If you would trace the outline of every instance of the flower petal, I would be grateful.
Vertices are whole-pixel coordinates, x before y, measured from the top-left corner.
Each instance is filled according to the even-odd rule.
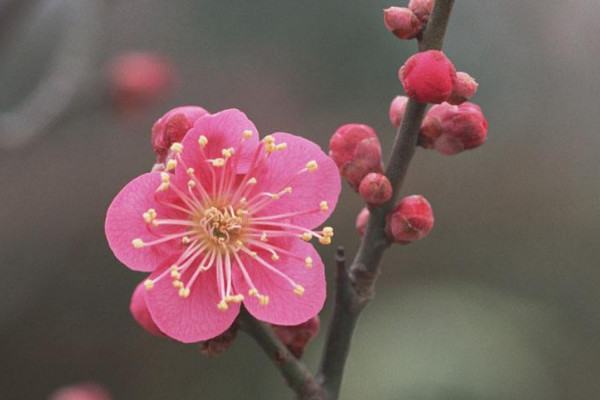
[[[287,148],[282,151],[278,151],[270,155],[266,162],[264,173],[260,174],[254,193],[265,192],[277,193],[289,185],[293,191],[289,194],[284,194],[277,200],[270,202],[268,206],[261,210],[258,215],[276,215],[305,210],[316,210],[310,214],[295,216],[290,219],[291,223],[311,229],[323,223],[331,214],[337,203],[341,188],[341,181],[338,168],[330,157],[325,154],[317,144],[301,137],[286,133],[273,133],[276,143],[287,143]],[[306,167],[307,162],[315,160],[318,166],[317,170],[313,172],[305,172],[293,177],[296,173]],[[329,208],[325,211],[319,210],[321,201],[326,201]]]
[[[130,310],[135,321],[147,331],[155,336],[164,337],[166,336],[158,327],[149,313],[145,298],[147,292],[144,286],[144,280],[135,288],[130,305]]]
[[[200,273],[197,279],[192,286],[189,297],[181,298],[178,294],[178,289],[172,286],[172,281],[168,277],[155,283],[154,287],[146,293],[146,302],[152,318],[162,332],[172,338],[185,343],[191,343],[214,338],[229,328],[239,313],[240,304],[230,303],[227,311],[220,311],[217,306],[221,299],[217,290],[216,270],[214,266],[207,271]],[[183,274],[182,281],[187,283],[193,273],[192,267]],[[170,265],[165,265],[161,270],[152,274],[151,278],[155,278],[161,272]]]
[[[168,256],[178,249],[177,241],[165,242],[160,245],[136,248],[131,244],[133,239],[140,238],[145,242],[149,242],[158,238],[157,233],[172,233],[181,229],[181,227],[169,228],[162,227],[150,230],[142,215],[151,208],[155,209],[160,216],[181,217],[179,213],[168,208],[157,201],[158,196],[168,196],[163,193],[156,194],[156,189],[161,183],[161,175],[157,172],[142,174],[130,182],[119,192],[109,207],[105,222],[105,233],[110,247],[118,259],[129,268],[138,271],[152,271]]]
[[[305,293],[301,296],[294,293],[294,289],[288,281],[260,264],[255,260],[246,255],[242,255],[242,261],[260,294],[269,296],[269,301],[267,305],[260,305],[258,299],[247,294],[250,288],[246,282],[238,267],[234,268],[233,281],[236,291],[245,295],[244,305],[251,314],[258,319],[270,323],[280,325],[296,325],[304,322],[316,315],[322,309],[326,295],[326,284],[323,264],[319,255],[311,244],[298,240],[293,241],[293,247],[286,249],[294,254],[312,258],[312,267],[308,268],[304,261],[285,255],[281,255],[278,261],[271,264],[304,288]]]

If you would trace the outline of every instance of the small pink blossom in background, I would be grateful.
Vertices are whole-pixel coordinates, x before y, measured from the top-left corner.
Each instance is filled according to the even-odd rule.
[[[132,270],[149,272],[143,299],[152,320],[160,332],[177,340],[188,343],[211,339],[226,331],[237,317],[241,304],[257,319],[276,325],[297,325],[315,316],[322,308],[325,298],[324,264],[309,240],[315,238],[322,244],[331,244],[332,228],[315,229],[329,217],[337,202],[341,185],[337,166],[317,145],[303,138],[286,133],[276,133],[259,140],[257,129],[244,113],[231,109],[197,119],[182,141],[173,143],[163,172],[150,172],[137,177],[124,187],[112,202],[107,213],[105,229],[109,245],[118,259]]]
[[[470,102],[465,102],[460,105],[456,106],[445,103],[432,107],[427,113],[420,131],[419,144],[426,148],[432,148],[444,155],[452,155],[481,146],[487,140],[487,135],[488,123],[479,106]]]
[[[196,120],[204,116],[210,114],[204,108],[195,106],[183,106],[170,110],[153,125],[151,133],[151,142],[153,149],[157,155],[157,161],[160,163],[164,162],[167,157],[170,148],[173,143],[181,141],[185,135],[193,126]]]
[[[98,384],[94,383],[82,383],[63,387],[54,392],[47,400],[112,400],[111,396],[105,388]]]
[[[408,58],[404,65],[399,69],[399,78],[408,97],[412,98],[421,103],[431,103],[438,104],[447,100],[453,90],[456,80],[456,71],[454,66],[450,60],[445,56],[443,52],[436,50],[431,50],[417,53]]]
[[[422,26],[421,22],[413,13],[410,9],[401,7],[391,7],[384,10],[384,23],[387,29],[393,33],[397,37],[401,39],[413,39],[420,33]]]
[[[369,173],[361,182],[359,188],[359,192],[364,201],[368,204],[373,205],[379,205],[388,201],[392,197],[393,190],[390,182],[386,176],[380,173]]]
[[[478,85],[474,78],[468,74],[464,72],[457,72],[457,77],[455,85],[447,101],[449,104],[458,105],[466,101],[472,97],[476,92],[478,88]]]
[[[317,335],[320,327],[320,317],[317,315],[302,324],[294,326],[287,326],[273,325],[272,328],[275,334],[296,358],[300,358],[308,345]]]
[[[406,109],[408,101],[408,97],[404,96],[396,96],[393,100],[390,105],[389,116],[390,121],[394,126],[398,127],[401,125]]]
[[[378,138],[374,130],[369,125],[351,123],[339,127],[330,139],[329,154],[339,168],[341,174],[356,191],[362,180],[368,173],[375,172],[382,172],[383,167],[381,157],[381,146]]]
[[[413,195],[404,198],[387,217],[387,222],[386,229],[390,238],[397,243],[406,244],[423,238],[429,234],[433,227],[434,223],[434,218],[432,209],[430,204],[423,196]]]
[[[175,80],[175,67],[164,57],[155,53],[145,52],[129,52],[119,56],[112,61],[108,68],[108,75],[111,94],[118,110],[125,113],[134,113],[159,100],[173,87]]]
[[[410,0],[408,6],[408,7],[422,23],[427,23],[434,6],[434,0]]]
[[[368,209],[369,208],[364,207],[357,216],[355,224],[356,229],[358,234],[361,238],[364,236],[368,222],[370,213]]]

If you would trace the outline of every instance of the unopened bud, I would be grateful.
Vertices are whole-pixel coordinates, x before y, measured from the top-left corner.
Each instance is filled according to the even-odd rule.
[[[406,244],[424,237],[428,235],[432,229],[434,224],[434,216],[430,204],[424,197],[417,195],[413,195],[403,199],[397,206],[387,217],[386,230],[390,239],[397,243]]]
[[[422,26],[421,22],[410,9],[401,7],[391,7],[384,10],[384,21],[386,28],[390,31],[397,37],[401,39],[412,39],[416,37],[421,30]]]
[[[113,398],[104,387],[96,383],[90,382],[86,383],[83,383],[66,386],[59,389],[49,396],[49,400],[110,400]]]
[[[394,126],[398,127],[401,125],[403,117],[405,113],[408,100],[408,97],[404,96],[396,96],[393,100],[390,105],[389,115],[390,121]]]
[[[393,190],[390,182],[385,175],[378,173],[369,173],[361,182],[359,188],[359,192],[364,201],[368,204],[375,205],[383,204],[391,198]]]
[[[419,144],[427,148],[433,148],[440,153],[446,155],[452,155],[481,146],[486,141],[488,124],[486,119],[479,106],[473,103],[467,102],[455,106],[445,103],[432,107],[428,112],[420,132]]]
[[[204,108],[196,106],[185,106],[175,108],[169,111],[156,121],[152,128],[151,144],[157,156],[159,162],[164,162],[167,157],[170,148],[173,143],[181,142],[186,133],[192,128],[195,121],[204,116],[209,114]]]
[[[230,347],[237,335],[239,328],[239,323],[237,320],[224,332],[216,337],[199,343],[199,349],[201,353],[209,357],[214,357],[219,355],[225,351]]]
[[[447,100],[451,93],[456,81],[456,73],[455,68],[451,61],[441,51],[435,50],[431,50],[423,52],[417,53],[410,57],[399,70],[399,77],[406,93],[410,97],[421,103],[433,103],[438,104]]]
[[[422,23],[427,23],[434,6],[434,0],[410,0],[408,7],[414,14]]]
[[[381,149],[381,145],[373,129],[367,125],[357,124],[346,124],[337,129],[330,141],[330,155],[340,170],[341,175],[345,178],[354,189],[357,189],[362,179],[370,172],[382,172]]]
[[[447,101],[449,104],[458,105],[466,101],[474,95],[477,91],[478,85],[474,78],[468,74],[464,72],[457,72],[457,78],[453,89]]]
[[[317,336],[320,325],[320,319],[318,314],[307,321],[299,325],[293,326],[272,325],[272,329],[276,335],[281,341],[290,351],[296,358],[300,358],[303,354],[309,342]]]
[[[172,88],[175,80],[175,73],[174,68],[169,61],[157,54],[141,52],[132,52],[120,56],[111,63],[108,70],[110,87],[115,103],[119,111],[129,113],[138,111],[148,105],[157,101]]]
[[[368,209],[369,208],[364,207],[358,215],[356,219],[356,229],[358,234],[361,238],[364,236],[368,222],[370,213]]]
[[[145,298],[147,291],[145,286],[146,280],[143,280],[136,288],[133,293],[130,305],[130,311],[135,321],[148,332],[156,336],[163,337],[167,337],[158,327],[152,318],[148,309]]]

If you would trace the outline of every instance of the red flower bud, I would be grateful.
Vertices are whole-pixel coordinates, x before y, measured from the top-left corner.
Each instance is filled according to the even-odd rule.
[[[367,226],[370,213],[368,209],[369,208],[364,207],[358,215],[356,219],[356,227],[359,237],[363,238]]]
[[[156,101],[172,88],[175,78],[174,68],[166,59],[156,54],[140,52],[134,52],[122,55],[115,59],[109,66],[110,87],[117,107],[121,111],[127,112],[136,111]]]
[[[449,103],[454,105],[458,105],[466,101],[474,95],[477,91],[478,85],[474,78],[468,74],[464,72],[457,72],[457,77],[455,85],[447,101]]]
[[[447,100],[451,93],[456,81],[456,72],[453,64],[442,52],[435,50],[430,50],[423,52],[417,53],[410,57],[399,70],[399,77],[408,96],[422,103],[441,103]]]
[[[391,103],[389,113],[390,122],[397,127],[401,126],[402,119],[405,113],[408,100],[408,97],[404,96],[396,96]]]
[[[163,337],[167,337],[158,327],[152,318],[146,304],[145,295],[147,291],[144,286],[144,280],[135,288],[130,304],[130,310],[135,321],[148,332],[156,336]]]
[[[458,106],[455,106],[445,103],[432,107],[429,111],[420,132],[419,144],[427,148],[434,148],[440,153],[446,155],[452,155],[481,146],[486,141],[488,123],[479,106],[473,103],[465,102]],[[441,128],[441,133],[436,136],[431,132],[439,132]]]
[[[100,385],[95,383],[82,383],[80,384],[72,385],[63,387],[54,392],[49,398],[49,400],[111,400],[112,398],[106,389]]]
[[[364,177],[371,172],[382,172],[381,149],[379,141],[373,129],[367,125],[357,124],[347,124],[342,126],[335,132],[330,141],[330,155],[340,170],[341,175],[347,180],[352,187],[356,189]]]
[[[413,39],[418,35],[422,27],[421,21],[414,15],[412,11],[407,8],[397,7],[391,7],[384,10],[384,23],[387,29],[400,39]]]
[[[293,326],[272,325],[272,328],[275,334],[296,358],[300,358],[303,354],[309,342],[317,336],[320,325],[320,317],[317,315],[307,321],[299,325]]]
[[[369,204],[376,205],[383,204],[391,198],[393,190],[390,182],[385,175],[378,173],[370,173],[364,177],[359,186],[359,192],[364,201]]]
[[[433,227],[434,223],[434,216],[430,204],[424,197],[417,195],[413,195],[403,199],[392,212],[388,215],[386,229],[389,237],[395,242],[403,244],[407,244],[411,242],[422,238],[428,235]]]
[[[431,13],[433,9],[434,4],[434,0],[410,0],[408,7],[422,23],[428,22]]]
[[[193,125],[195,121],[204,116],[209,114],[205,109],[195,106],[185,106],[172,109],[155,122],[152,128],[151,144],[157,156],[158,162],[164,162],[167,157],[171,145],[176,142],[180,142],[188,131]]]
[[[214,357],[219,355],[228,349],[231,345],[236,337],[239,330],[239,322],[236,320],[227,330],[218,336],[214,338],[204,341],[200,342],[199,347],[200,352],[205,355],[209,357]]]

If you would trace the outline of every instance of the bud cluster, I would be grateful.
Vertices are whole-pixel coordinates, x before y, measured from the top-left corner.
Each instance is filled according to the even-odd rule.
[[[400,39],[412,39],[418,37],[425,27],[433,8],[434,0],[411,0],[407,7],[391,7],[384,10],[384,23],[387,29]]]

